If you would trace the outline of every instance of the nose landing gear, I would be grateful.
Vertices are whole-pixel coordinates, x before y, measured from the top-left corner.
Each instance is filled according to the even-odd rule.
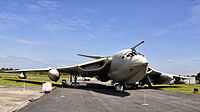
[[[118,91],[123,91],[124,87],[124,85],[122,84],[116,84],[115,86],[115,90]]]

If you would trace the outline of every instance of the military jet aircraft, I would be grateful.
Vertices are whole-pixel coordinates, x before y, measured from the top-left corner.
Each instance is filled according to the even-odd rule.
[[[122,50],[118,52],[112,56],[91,56],[79,54],[77,55],[95,59],[97,59],[96,60],[85,63],[72,66],[63,67],[51,68],[52,67],[41,69],[30,69],[20,70],[10,71],[13,72],[20,72],[22,73],[18,76],[21,78],[26,78],[26,72],[48,72],[48,77],[49,75],[50,80],[55,81],[55,82],[59,80],[61,72],[62,73],[68,73],[74,76],[75,76],[75,84],[77,81],[77,75],[81,75],[83,77],[95,77],[99,80],[105,82],[111,80],[112,80],[112,83],[115,87],[116,91],[123,91],[124,87],[124,85],[129,84],[133,85],[137,82],[143,84],[147,83],[150,87],[152,82],[153,83],[155,84],[160,83],[165,83],[170,81],[173,80],[175,75],[168,74],[156,71],[149,67],[148,61],[147,60],[144,55],[143,55],[137,51],[136,50],[136,46],[137,47],[143,43],[145,42],[143,41],[141,42],[135,46],[129,49]]]

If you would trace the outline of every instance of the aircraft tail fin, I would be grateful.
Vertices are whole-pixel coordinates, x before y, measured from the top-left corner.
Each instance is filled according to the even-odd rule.
[[[130,49],[135,50],[135,48],[142,44],[143,43],[145,42],[143,41],[141,42]]]
[[[104,58],[104,56],[92,56],[80,54],[78,54],[76,55],[86,57],[96,59]]]

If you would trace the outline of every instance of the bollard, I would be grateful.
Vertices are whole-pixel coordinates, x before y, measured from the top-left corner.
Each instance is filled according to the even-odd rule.
[[[63,95],[63,85],[62,88],[62,92],[60,97],[62,98],[66,96]]]
[[[23,91],[25,91],[25,81],[24,84]]]
[[[148,104],[146,102],[146,94],[144,90],[144,103],[141,105],[147,106]]]

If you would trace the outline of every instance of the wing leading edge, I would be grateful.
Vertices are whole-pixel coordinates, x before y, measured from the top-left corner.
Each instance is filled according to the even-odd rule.
[[[153,84],[159,84],[168,83],[175,78],[172,76],[174,76],[176,75],[161,72],[153,69],[151,68],[150,67],[146,75],[148,76]]]
[[[99,80],[104,80],[105,77],[107,81],[108,80],[109,80],[107,76],[109,75],[107,75],[112,59],[112,57],[105,57],[107,58],[102,58],[92,61],[85,63],[72,66],[62,67],[53,68],[49,67],[50,68],[34,69],[27,69],[17,70],[9,71],[7,72],[14,73],[20,73],[20,72],[24,74],[27,72],[40,72],[44,73],[44,72],[48,73],[48,72],[59,77],[58,75],[61,73],[62,73],[79,74],[84,77],[90,77],[99,76],[97,77],[101,79]],[[56,79],[57,81],[57,78]]]

